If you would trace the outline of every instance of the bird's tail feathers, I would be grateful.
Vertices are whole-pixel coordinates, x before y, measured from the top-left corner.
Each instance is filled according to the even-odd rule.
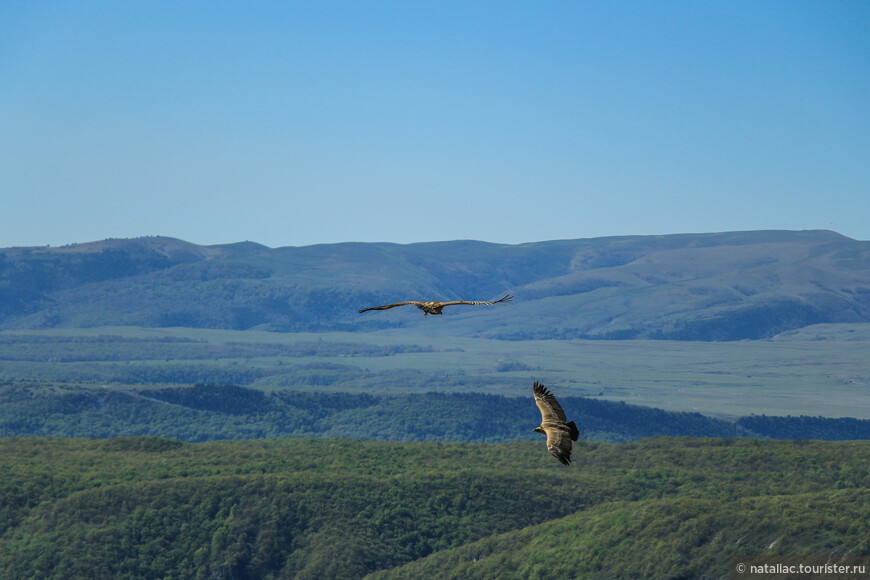
[[[566,424],[570,431],[570,436],[573,441],[577,441],[579,437],[579,431],[574,421],[571,421]]]

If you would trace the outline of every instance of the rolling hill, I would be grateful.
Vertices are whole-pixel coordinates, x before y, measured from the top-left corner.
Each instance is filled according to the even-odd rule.
[[[265,391],[240,386],[204,384],[161,388],[58,387],[18,381],[0,383],[0,437],[44,436],[57,437],[81,437],[158,436],[193,442],[228,439],[314,437],[398,441],[502,442],[536,440],[543,445],[543,438],[531,430],[540,422],[540,413],[528,397],[509,397],[482,393],[356,394],[343,392]],[[582,439],[615,442],[657,436],[730,437],[836,440],[870,440],[870,419],[751,415],[728,420],[696,413],[680,412],[581,397],[560,397],[560,402],[568,416],[579,425]]]
[[[870,244],[827,231],[758,231],[566,240],[507,245],[473,241],[434,242],[403,245],[384,243],[346,243],[272,249],[250,242],[205,247],[165,237],[118,239],[59,247],[6,248],[0,251],[0,329],[22,329],[119,325],[293,331],[370,331],[426,327],[432,333],[507,339],[557,339],[561,338],[715,340],[758,339],[821,322],[870,322]],[[358,314],[358,308],[405,299],[489,299],[508,291],[517,297],[511,305],[448,310],[437,320],[424,319],[414,307]]]
[[[300,439],[189,444],[155,437],[100,440],[19,438],[0,440],[0,576],[11,578],[298,578],[728,578],[731,555],[813,555],[840,558],[870,553],[868,442],[786,442],[733,439],[656,438],[621,444],[582,442],[573,465],[563,468],[536,444],[383,443],[335,439]]]

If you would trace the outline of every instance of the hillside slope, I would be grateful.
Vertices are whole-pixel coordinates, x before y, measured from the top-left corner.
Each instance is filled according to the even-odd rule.
[[[779,442],[733,439],[654,439],[622,444],[582,443],[576,463],[565,469],[534,443],[496,445],[429,443],[395,444],[341,440],[282,440],[188,444],[157,438],[88,439],[3,439],[0,456],[0,576],[12,578],[360,578],[373,573],[395,578],[568,578],[587,577],[676,578],[726,578],[731,554],[870,554],[868,443]]]
[[[531,430],[540,422],[540,413],[528,397],[510,397],[480,393],[363,394],[282,390],[268,394],[260,390],[238,386],[201,385],[159,388],[127,387],[119,388],[75,386],[63,388],[35,383],[0,381],[0,437],[42,436],[73,437],[161,436],[191,442],[227,439],[314,437],[399,441],[504,442],[536,439],[543,445],[543,438]],[[870,419],[749,415],[731,421],[696,413],[678,412],[582,397],[559,397],[567,415],[579,425],[582,440],[623,441],[655,436],[740,437],[834,440],[870,440]]]
[[[870,322],[870,244],[825,231],[761,231],[567,240],[508,245],[463,241],[412,244],[350,243],[271,249],[251,242],[202,247],[167,237],[114,240],[54,248],[8,248],[0,251],[0,329],[120,325],[278,330],[282,331],[371,330],[426,326],[434,332],[505,339],[536,338],[643,338],[693,340],[732,340],[766,337],[819,322]],[[456,307],[435,320],[424,319],[414,307],[358,314],[358,308],[407,299],[489,299],[506,292],[516,295],[513,304],[482,308]]]
[[[685,498],[608,503],[557,520],[488,538],[457,548],[440,552],[394,569],[369,575],[368,580],[430,578],[728,578],[730,556],[742,555],[827,555],[835,563],[847,555],[867,555],[870,545],[862,534],[870,530],[864,523],[870,516],[870,492],[864,489],[832,492],[821,492],[762,498],[718,499]],[[863,520],[857,527],[850,522],[853,518]]]
[[[48,388],[31,383],[0,383],[0,436],[105,437],[140,435],[167,437],[188,441],[288,437],[315,437],[410,441],[499,442],[544,439],[531,431],[540,421],[540,413],[528,397],[514,398],[476,393],[434,393],[389,396],[364,394],[281,391],[268,395],[257,389],[234,386],[201,385],[160,389]],[[680,413],[585,398],[565,397],[561,401],[565,409],[581,427],[583,439],[617,441],[657,435],[682,435],[716,437],[759,435],[737,424],[695,413]],[[848,420],[851,424],[838,427],[831,418],[820,421],[827,431],[818,430],[817,438],[870,439],[870,421]],[[775,436],[784,426],[768,426],[764,436]],[[795,419],[773,418],[791,427]],[[804,438],[815,433],[804,430]]]

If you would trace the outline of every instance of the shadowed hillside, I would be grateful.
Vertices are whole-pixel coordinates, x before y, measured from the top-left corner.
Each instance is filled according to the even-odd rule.
[[[283,390],[269,394],[257,389],[228,385],[198,385],[157,389],[61,388],[21,382],[0,383],[0,437],[27,436],[77,437],[158,436],[196,442],[224,439],[315,437],[402,441],[502,442],[534,439],[543,446],[544,438],[531,430],[540,423],[540,413],[529,397],[509,397],[479,393],[428,393],[400,395],[381,395]],[[584,440],[622,441],[654,436],[749,437],[796,439],[870,440],[870,419],[750,415],[731,421],[695,413],[679,412],[580,397],[560,397],[560,401],[567,415],[577,422]]]
[[[0,328],[10,329],[122,325],[299,331],[362,330],[426,326],[431,332],[505,339],[569,338],[715,340],[762,338],[820,322],[870,322],[870,243],[856,241],[829,231],[762,231],[566,240],[510,245],[463,241],[412,244],[350,243],[271,249],[251,242],[202,247],[167,237],[114,240],[61,247],[8,248],[0,251]],[[512,304],[487,307],[454,307],[437,319],[424,319],[414,307],[358,314],[358,308],[407,299],[490,299],[509,291],[517,297]]]

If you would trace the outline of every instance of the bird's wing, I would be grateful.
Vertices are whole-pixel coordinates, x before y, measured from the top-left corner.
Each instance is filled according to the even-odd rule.
[[[404,305],[417,305],[422,303],[418,301],[404,301],[386,305],[371,307],[359,310],[360,313],[367,311],[374,310],[384,310]]]
[[[572,447],[571,437],[567,433],[560,429],[549,428],[545,425],[543,428],[547,436],[547,448],[550,453],[559,460],[562,464],[567,465],[570,463],[570,458]]]
[[[535,401],[542,415],[542,425],[551,422],[565,424],[567,420],[566,415],[561,406],[553,395],[540,383],[535,381],[533,387]],[[549,431],[548,433],[548,442],[549,440]]]
[[[446,302],[441,303],[440,302],[441,306],[456,305],[492,305],[497,303],[508,302],[512,300],[512,296],[508,294],[498,300],[494,301],[467,301],[463,300]]]

